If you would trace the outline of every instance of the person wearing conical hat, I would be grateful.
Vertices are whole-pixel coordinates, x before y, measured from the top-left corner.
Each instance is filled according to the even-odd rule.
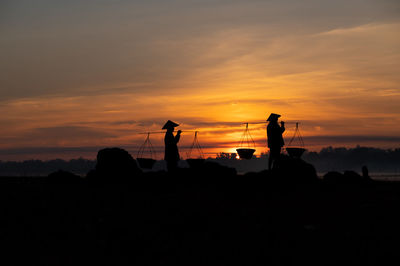
[[[178,130],[177,134],[174,137],[173,133],[175,127],[179,126],[179,124],[175,123],[170,120],[168,120],[162,129],[166,129],[167,130],[164,138],[165,148],[165,155],[164,160],[165,160],[167,164],[167,168],[169,172],[172,172],[176,170],[178,162],[180,159],[177,143],[179,142],[181,134],[181,130]]]
[[[275,166],[277,161],[279,161],[281,150],[281,149],[284,145],[284,141],[282,135],[285,130],[284,123],[285,122],[281,121],[281,125],[278,124],[278,119],[281,115],[273,113],[272,112],[267,120],[269,123],[267,127],[268,146],[270,149],[268,165],[268,168],[270,171],[273,164]]]

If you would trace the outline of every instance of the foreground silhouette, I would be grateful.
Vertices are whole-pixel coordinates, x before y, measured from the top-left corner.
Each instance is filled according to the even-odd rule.
[[[348,170],[359,171],[363,164],[367,165],[370,173],[392,174],[400,172],[399,164],[400,158],[400,149],[394,149],[388,150],[373,148],[361,147],[349,148],[351,149],[341,148],[324,148],[319,152],[307,152],[300,158],[314,165],[318,173],[325,173],[334,170],[339,171]],[[0,176],[42,176],[47,175],[61,169],[80,175],[86,175],[88,171],[95,168],[96,160],[89,160],[80,158],[67,161],[58,159],[49,161],[32,160],[19,162],[5,161],[0,161]],[[229,154],[221,153],[215,158],[208,158],[207,161],[214,161],[230,167],[235,167],[238,172],[243,173],[254,171],[261,171],[267,168],[268,162],[268,156],[264,154],[251,160],[236,160],[237,153]]]
[[[80,177],[63,172],[57,172],[45,178],[13,179],[23,185],[2,182],[0,189],[0,235],[4,244],[2,260],[11,259],[14,265],[255,265],[340,265],[347,261],[353,265],[386,265],[399,260],[398,245],[400,219],[397,214],[400,204],[400,184],[391,182],[373,182],[331,183],[317,178],[313,166],[301,160],[283,156],[273,170],[237,175],[234,169],[206,161],[203,167],[196,169],[178,169],[173,173],[163,171],[143,173],[139,170],[135,161],[126,151],[116,148],[99,150],[97,167],[78,182],[58,182],[48,183],[61,177],[61,181],[75,180]]]
[[[166,129],[167,130],[164,138],[165,148],[165,155],[164,159],[167,163],[167,169],[172,172],[176,170],[178,162],[180,159],[177,144],[179,142],[181,134],[181,130],[178,130],[177,134],[175,136],[173,135],[174,129],[175,127],[179,126],[179,125],[169,120],[168,120],[162,129]]]
[[[279,126],[278,121],[278,117],[279,119],[280,115],[273,113],[271,113],[268,119],[269,123],[267,127],[268,146],[270,150],[269,154],[268,169],[271,170],[273,164],[278,162],[280,157],[281,151],[281,149],[284,145],[284,141],[282,135],[285,130],[284,123],[285,122],[281,121],[281,126]]]
[[[116,183],[120,183],[129,180],[138,175],[142,172],[138,167],[135,159],[125,150],[118,148],[107,148],[99,151],[97,155],[97,161],[96,168],[88,173],[87,180],[91,182]]]

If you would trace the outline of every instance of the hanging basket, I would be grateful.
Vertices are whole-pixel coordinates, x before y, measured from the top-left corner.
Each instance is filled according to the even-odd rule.
[[[150,141],[150,133],[147,133],[147,137],[145,141],[139,149],[137,156],[137,160],[139,165],[142,169],[152,169],[156,161],[154,158],[155,156],[155,152],[153,147]]]
[[[246,127],[241,138],[240,143],[239,141],[239,146],[236,150],[238,154],[240,159],[244,159],[248,160],[252,158],[255,151],[256,151],[255,147],[255,143],[252,137],[248,128],[248,123],[246,123]]]
[[[298,125],[300,123],[296,123],[296,126],[294,134],[286,148],[285,148],[290,157],[295,158],[301,158],[301,157],[306,150],[304,147],[304,143],[300,133]],[[296,145],[292,145],[293,141],[297,141],[299,143]]]
[[[156,161],[156,160],[149,158],[137,158],[137,160],[139,164],[140,167],[146,169],[152,169],[152,168],[154,165]]]
[[[256,150],[255,149],[243,148],[240,148],[236,149],[236,150],[241,160],[242,159],[247,159],[247,160],[251,159],[253,155]]]
[[[287,148],[286,149],[286,150],[289,155],[290,156],[294,158],[300,158],[306,150],[307,149],[295,147],[289,147]]]
[[[198,131],[195,131],[195,134],[194,139],[190,148],[188,152],[187,153],[187,157],[186,162],[189,164],[190,168],[201,168],[204,164],[205,161],[203,152],[202,151],[201,147],[198,140]],[[197,158],[196,156],[195,158],[193,155],[196,151],[198,154]]]

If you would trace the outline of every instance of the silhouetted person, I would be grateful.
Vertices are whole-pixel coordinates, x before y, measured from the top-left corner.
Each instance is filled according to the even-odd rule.
[[[367,167],[365,166],[363,166],[362,169],[362,175],[363,177],[367,177],[368,179],[369,175],[369,172]]]
[[[164,141],[165,145],[165,156],[164,158],[167,164],[167,168],[169,172],[172,172],[176,170],[178,162],[180,159],[177,144],[180,140],[181,130],[178,130],[177,134],[175,136],[173,135],[174,129],[175,127],[179,126],[179,125],[169,120],[168,120],[166,124],[164,125],[162,129],[166,129],[167,131],[165,135]]]
[[[362,168],[362,176],[365,181],[370,181],[371,179],[370,175],[369,177],[369,172],[367,166],[364,165]]]
[[[272,166],[273,163],[274,165],[278,161],[280,157],[281,149],[282,148],[284,144],[284,140],[283,139],[282,134],[285,130],[284,123],[285,122],[281,121],[281,126],[279,126],[278,121],[278,117],[279,119],[280,115],[273,113],[271,113],[268,119],[269,123],[267,127],[268,146],[270,150],[268,165],[268,169],[270,170]]]

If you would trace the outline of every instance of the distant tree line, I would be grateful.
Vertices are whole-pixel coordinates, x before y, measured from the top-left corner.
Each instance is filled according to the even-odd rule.
[[[59,170],[69,171],[78,175],[86,175],[89,171],[95,167],[96,161],[80,158],[78,159],[74,159],[67,161],[59,159],[52,160],[48,161],[34,160],[29,160],[20,162],[16,162],[10,161],[6,162],[0,161],[0,176],[43,176]]]
[[[364,164],[372,172],[383,172],[400,173],[400,148],[394,149],[382,149],[358,146],[354,148],[336,148],[330,147],[324,148],[319,152],[309,152],[303,155],[303,159],[315,165],[318,170],[322,172],[334,170],[359,170]]]
[[[400,148],[394,149],[383,149],[358,146],[354,148],[338,148],[328,147],[324,148],[319,152],[306,152],[302,157],[302,159],[314,165],[317,171],[321,173],[332,171],[339,171],[352,170],[360,172],[362,166],[367,166],[370,172],[379,173],[395,173],[400,174]],[[262,154],[258,157],[249,161],[236,160],[236,157],[229,153],[220,153],[215,160],[225,165],[236,168],[239,172],[260,171],[266,169],[267,165],[268,154]]]
[[[355,148],[336,148],[330,147],[324,148],[319,152],[306,152],[302,157],[302,159],[314,165],[318,172],[322,173],[335,170],[335,171],[354,170],[359,172],[362,166],[366,165],[370,172],[383,173],[400,173],[400,148],[387,150],[383,149],[356,146]],[[58,159],[47,161],[35,160],[31,160],[20,162],[4,161],[0,161],[0,176],[44,176],[59,170],[69,171],[78,175],[86,175],[90,170],[95,168],[96,161],[80,158],[67,161]],[[268,154],[264,154],[251,160],[238,160],[235,153],[220,153],[214,158],[209,158],[208,160],[215,161],[223,165],[234,167],[240,173],[261,171],[267,168],[267,164]]]

